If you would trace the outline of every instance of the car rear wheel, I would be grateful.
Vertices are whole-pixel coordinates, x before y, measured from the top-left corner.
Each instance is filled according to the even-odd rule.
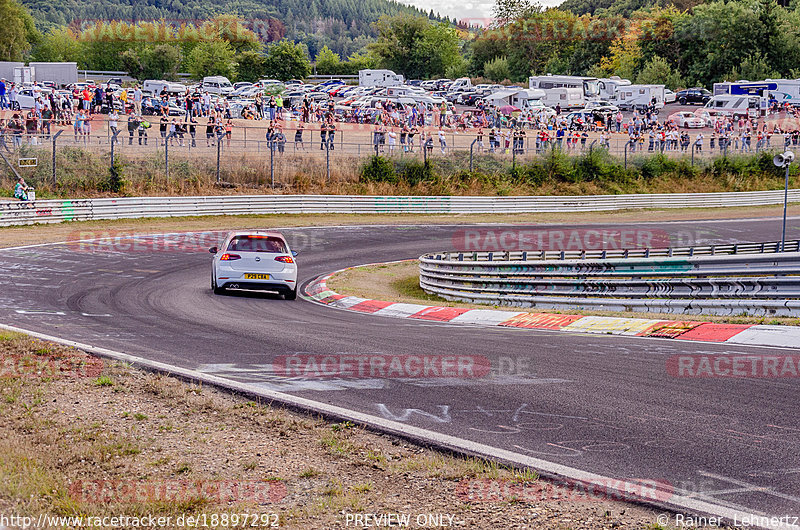
[[[687,103],[687,102],[685,98],[681,98],[679,101],[680,105],[686,105]]]
[[[222,294],[225,290],[226,289],[217,286],[216,282],[214,277],[212,275],[211,287],[214,294]]]
[[[288,291],[284,294],[284,299],[287,300],[296,300],[297,296],[297,291],[295,288],[294,290]]]

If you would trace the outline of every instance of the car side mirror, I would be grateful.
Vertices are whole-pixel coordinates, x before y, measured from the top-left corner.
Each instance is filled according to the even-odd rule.
[[[292,256],[295,257],[298,255],[298,252],[293,250],[294,251],[291,251]]]
[[[209,248],[209,252],[212,254],[216,254],[218,251],[218,247],[214,246],[214,247]]]

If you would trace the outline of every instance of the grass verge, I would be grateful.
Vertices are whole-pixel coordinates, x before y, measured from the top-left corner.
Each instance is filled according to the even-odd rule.
[[[451,514],[461,528],[491,528],[500,523],[506,528],[651,528],[659,512],[610,500],[579,501],[557,488],[546,487],[531,470],[514,470],[479,459],[454,457],[388,436],[372,433],[353,423],[331,423],[165,376],[144,372],[122,363],[98,360],[80,351],[16,334],[0,333],[0,354],[3,370],[0,380],[0,513],[66,516],[208,516],[239,513],[274,514],[280,528],[327,528],[343,526],[349,513]],[[492,499],[465,495],[464,481],[516,487],[490,489]],[[63,359],[71,359],[70,370],[41,369]],[[111,385],[94,384],[101,377]]]

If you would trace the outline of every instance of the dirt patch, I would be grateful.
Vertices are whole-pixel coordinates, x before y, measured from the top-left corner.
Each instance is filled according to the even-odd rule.
[[[277,526],[291,528],[329,528],[346,526],[348,514],[410,513],[412,520],[420,514],[446,514],[453,517],[452,526],[463,528],[656,528],[657,511],[616,501],[578,497],[576,491],[547,485],[530,470],[511,470],[482,460],[456,458],[388,436],[371,433],[352,423],[332,423],[169,377],[141,371],[122,363],[98,360],[80,351],[12,333],[0,333],[0,494],[0,511],[19,515],[86,516],[121,515],[167,517],[208,517],[246,513],[274,517]]]
[[[370,299],[398,302],[480,309],[492,308],[513,310],[499,306],[449,301],[443,298],[425,293],[419,286],[419,263],[415,260],[396,263],[356,267],[338,273],[326,281],[329,288],[342,295],[350,295]],[[704,321],[725,323],[785,325],[800,326],[800,318],[784,317],[766,317],[746,316],[736,317],[705,315],[697,317]],[[677,318],[676,314],[601,311],[581,310],[574,312],[583,315],[593,315],[615,317],[672,320]],[[543,310],[548,313],[559,314],[570,313],[567,311]],[[513,309],[518,312],[523,309]]]
[[[115,236],[127,234],[144,234],[180,231],[195,231],[314,226],[381,224],[470,224],[481,223],[504,224],[535,224],[552,223],[567,224],[622,223],[725,219],[743,219],[782,216],[782,206],[701,209],[628,210],[616,212],[571,212],[557,213],[445,215],[400,214],[395,215],[343,214],[244,215],[240,216],[211,216],[74,222],[10,227],[0,227],[0,248],[5,247],[63,241],[75,236],[79,232],[96,232],[96,237],[102,237],[104,233]],[[800,216],[800,204],[789,207],[789,216]]]

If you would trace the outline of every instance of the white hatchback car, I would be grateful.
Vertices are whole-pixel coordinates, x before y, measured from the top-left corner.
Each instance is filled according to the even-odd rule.
[[[254,231],[240,231],[229,233],[221,247],[213,247],[208,250],[213,254],[211,286],[215,294],[220,294],[227,289],[235,289],[276,291],[283,295],[286,300],[295,300],[297,295],[297,266],[294,259],[297,253],[291,250],[285,238],[278,232]]]

